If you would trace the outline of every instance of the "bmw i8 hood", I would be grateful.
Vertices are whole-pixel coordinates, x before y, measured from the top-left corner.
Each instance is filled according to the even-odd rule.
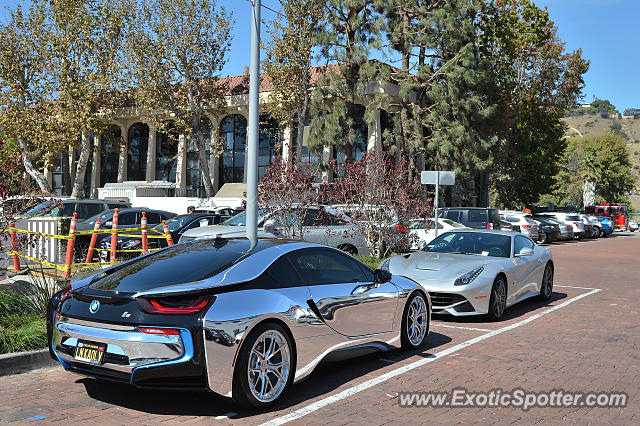
[[[463,254],[424,252],[418,252],[405,256],[397,256],[390,259],[389,268],[391,273],[395,275],[402,275],[418,281],[433,280],[454,280],[464,274],[478,267],[486,265],[490,263],[504,261],[505,258]]]

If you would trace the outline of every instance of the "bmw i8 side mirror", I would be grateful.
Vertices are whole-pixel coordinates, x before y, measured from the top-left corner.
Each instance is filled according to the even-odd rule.
[[[374,284],[381,284],[389,282],[392,278],[392,274],[390,272],[380,269],[376,269],[374,272]]]
[[[423,240],[421,240],[417,242],[417,249],[420,251],[424,250],[427,246],[427,243]]]

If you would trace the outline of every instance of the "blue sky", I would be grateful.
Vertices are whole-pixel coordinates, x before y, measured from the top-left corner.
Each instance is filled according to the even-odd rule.
[[[536,4],[541,7],[546,6],[558,28],[560,38],[566,42],[567,50],[583,49],[583,57],[591,61],[590,69],[585,78],[584,100],[588,102],[595,96],[604,99],[609,99],[621,112],[628,107],[640,108],[640,0],[536,0]],[[242,74],[244,67],[249,65],[250,23],[251,5],[248,0],[219,0],[219,4],[233,12],[236,22],[233,33],[234,37],[228,63],[223,70],[223,74],[235,75]],[[262,4],[274,9],[278,8],[279,0],[263,0]],[[263,9],[262,18],[267,21],[274,18],[274,12]],[[0,5],[13,7],[20,1],[16,0],[0,0]],[[5,21],[7,14],[3,6],[0,11],[0,20]],[[266,32],[263,25],[262,34],[266,37]]]

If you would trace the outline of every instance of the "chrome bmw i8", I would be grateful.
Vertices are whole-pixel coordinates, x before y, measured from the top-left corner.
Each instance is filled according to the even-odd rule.
[[[262,239],[252,249],[247,239],[226,239],[218,237],[182,243],[104,270],[97,274],[75,282],[53,298],[50,304],[50,351],[66,370],[89,376],[153,388],[188,388],[208,390],[231,397],[239,404],[256,409],[264,409],[277,402],[293,382],[306,377],[321,360],[330,353],[371,347],[382,350],[398,347],[413,350],[423,347],[429,331],[431,304],[428,294],[415,281],[380,270],[372,270],[354,258],[335,248],[304,242]]]
[[[383,262],[379,267],[393,274],[407,277],[421,284],[431,297],[434,314],[450,314],[456,316],[463,316],[485,314],[492,320],[499,320],[507,307],[530,297],[537,296],[545,300],[550,298],[553,290],[554,266],[552,255],[548,248],[538,246],[532,240],[518,232],[470,229],[458,229],[444,233],[417,252],[411,254],[395,256]]]

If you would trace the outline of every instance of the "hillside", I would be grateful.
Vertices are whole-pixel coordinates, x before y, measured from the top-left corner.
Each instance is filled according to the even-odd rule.
[[[627,141],[627,147],[634,165],[632,172],[637,179],[638,183],[638,187],[640,187],[640,118],[636,118],[626,117],[620,118],[612,116],[605,118],[598,114],[587,114],[583,115],[566,117],[562,120],[568,125],[567,133],[570,137],[583,137],[592,133],[599,133],[609,129],[618,127],[625,136]],[[636,211],[640,211],[640,194],[637,190],[630,197],[633,207]]]

